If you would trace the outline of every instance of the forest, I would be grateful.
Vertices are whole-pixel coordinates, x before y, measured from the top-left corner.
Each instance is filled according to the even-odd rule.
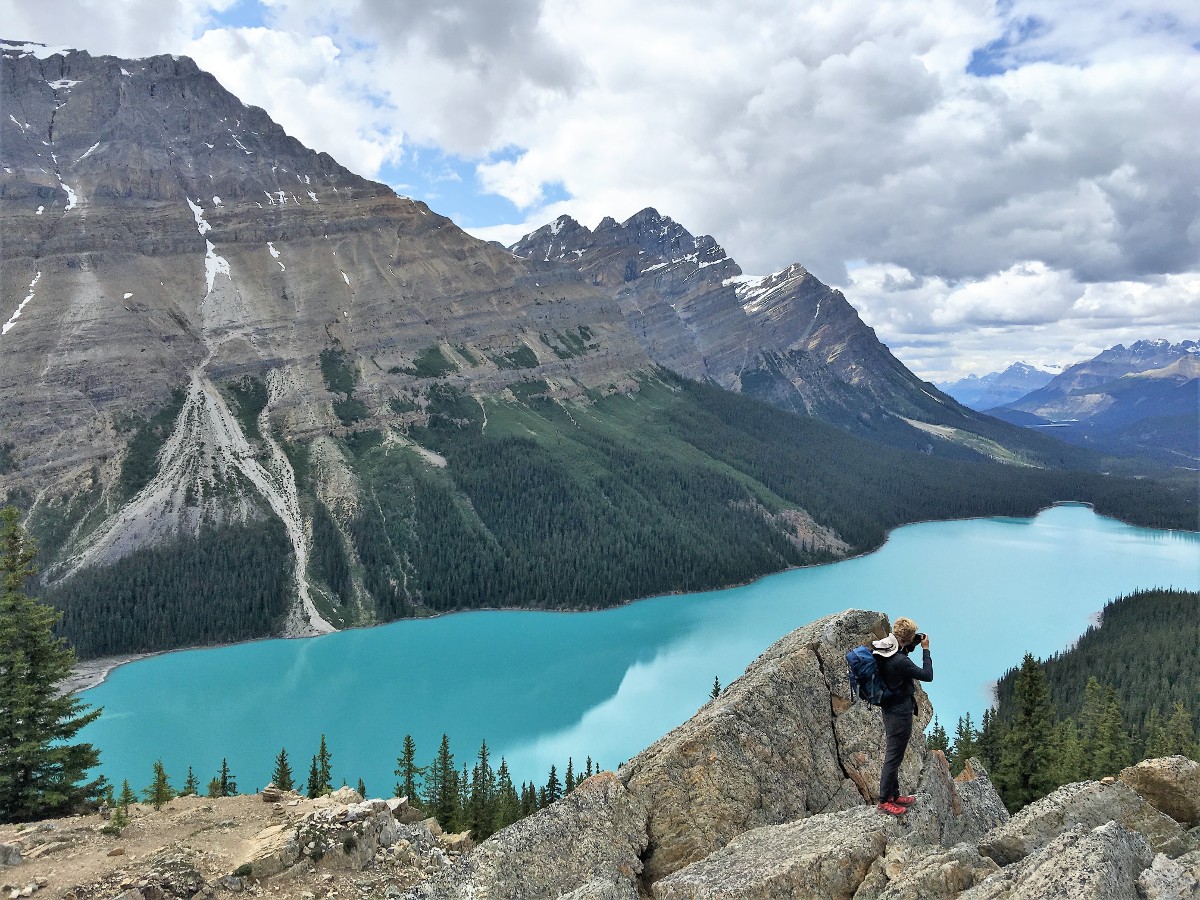
[[[544,380],[513,384],[511,401],[477,399],[446,383],[430,385],[423,398],[424,419],[397,419],[387,428],[347,429],[337,441],[358,482],[358,501],[333,508],[322,500],[306,441],[282,441],[294,468],[312,543],[308,572],[321,613],[339,625],[372,624],[416,615],[488,607],[593,609],[652,595],[729,586],[792,566],[836,559],[817,534],[787,533],[780,523],[788,511],[803,509],[858,553],[878,548],[891,528],[914,521],[996,515],[1029,516],[1058,500],[1088,501],[1101,513],[1155,528],[1196,528],[1196,499],[1186,485],[968,459],[950,459],[884,446],[814,419],[787,413],[755,400],[660,371],[632,395],[593,396],[590,403],[548,401]],[[59,631],[84,657],[240,640],[269,635],[292,600],[291,551],[278,521],[208,529],[199,537],[140,551],[107,566],[86,570],[41,592],[65,614]],[[154,475],[146,466],[166,420],[160,414],[134,427],[125,491]],[[266,398],[262,382],[244,379],[226,387],[248,431]],[[322,354],[323,374],[330,388],[355,404],[355,376],[342,353]],[[446,467],[431,466],[412,444],[444,456]]]
[[[959,720],[953,739],[936,722],[929,739],[930,745],[947,751],[953,772],[960,771],[970,757],[979,755],[1011,812],[1066,783],[1118,775],[1121,769],[1143,759],[1182,754],[1200,762],[1200,741],[1196,732],[1200,679],[1200,592],[1152,589],[1120,597],[1105,605],[1099,625],[1089,628],[1076,645],[1042,662],[1027,654],[1021,666],[1006,673],[997,686],[997,706],[985,714],[981,729],[976,729],[968,716]]]

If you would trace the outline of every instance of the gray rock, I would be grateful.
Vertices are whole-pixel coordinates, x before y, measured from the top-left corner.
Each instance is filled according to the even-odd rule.
[[[900,820],[868,807],[850,811],[816,816],[784,824],[762,827],[739,835],[720,850],[655,882],[651,888],[654,900],[771,900],[783,897],[853,898],[877,858],[882,855],[889,841],[899,837],[905,830]]]
[[[1147,760],[1125,769],[1120,773],[1119,780],[1135,791],[1154,807],[1186,827],[1200,825],[1200,764],[1182,755],[1170,757]]]
[[[948,848],[962,842],[974,844],[993,829],[1008,821],[1009,815],[980,761],[974,759],[957,778],[952,778],[945,756],[939,751],[927,751],[917,792],[917,800],[905,817],[910,827],[925,842]]]
[[[861,890],[855,895],[855,900],[940,900],[957,897],[959,893],[980,883],[998,870],[998,866],[967,843],[962,843],[947,849],[927,845],[921,846],[899,842],[889,846],[887,854],[878,861],[878,870],[886,877],[886,883],[878,893]]]
[[[0,843],[0,866],[13,866],[19,864],[22,860],[22,849],[20,844],[14,843]]]
[[[326,868],[361,870],[370,864],[379,848],[394,845],[402,834],[385,801],[371,800],[347,806],[334,806],[315,810],[297,824],[284,823],[263,829],[252,841],[239,866],[248,865],[254,878],[259,880],[269,878],[294,866],[305,859]]]
[[[844,654],[874,634],[884,634],[890,628],[886,617],[877,612],[850,610],[806,625],[777,642],[748,667],[747,672],[689,720],[621,767],[618,775],[652,812],[649,823],[651,852],[645,860],[647,881],[652,882],[704,857],[746,831],[822,813],[848,809],[874,801],[884,746],[879,710],[850,700]],[[922,692],[920,714],[902,770],[902,783],[916,787],[921,772],[924,743],[919,733],[932,713]]]
[[[1157,854],[1150,867],[1142,871],[1137,882],[1139,894],[1145,900],[1197,900],[1200,896],[1200,851],[1193,851],[1175,860],[1171,859],[1162,854]]]
[[[642,871],[641,856],[646,847],[646,807],[611,773],[602,773],[587,780],[555,804],[498,832],[451,866],[435,874],[405,896],[425,900],[463,900],[486,897],[520,897],[526,900],[550,900],[568,895],[578,900],[623,900],[636,898],[638,878]]]
[[[1154,854],[1144,837],[1115,821],[1091,829],[1081,823],[1059,835],[1042,848],[987,878],[980,884],[959,895],[959,900],[1024,900],[1031,897],[1040,900],[1133,900],[1137,895],[1137,880],[1141,871],[1151,864]]]
[[[1026,807],[1004,824],[992,830],[980,843],[980,851],[1002,865],[1014,863],[1047,844],[1076,824],[1092,828],[1114,821],[1142,834],[1154,851],[1175,857],[1191,849],[1191,840],[1178,823],[1157,810],[1122,783],[1078,782],[1064,786]]]

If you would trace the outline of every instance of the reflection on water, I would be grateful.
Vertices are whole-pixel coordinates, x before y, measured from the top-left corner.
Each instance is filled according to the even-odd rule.
[[[112,779],[148,784],[156,758],[179,783],[190,765],[203,783],[227,757],[243,791],[265,785],[279,747],[286,747],[296,775],[302,776],[323,732],[333,753],[334,782],[364,780],[371,794],[390,794],[404,734],[413,734],[420,763],[431,760],[445,731],[459,764],[470,763],[482,739],[508,760],[515,779],[543,781],[552,762],[562,768],[570,755],[579,771],[586,755],[611,769],[690,716],[706,701],[715,676],[726,685],[776,639],[814,618],[855,606],[911,616],[930,634],[936,674],[929,693],[948,730],[968,710],[978,724],[996,678],[1029,651],[1043,657],[1072,643],[1107,600],[1141,587],[1200,588],[1200,536],[1133,528],[1072,505],[1049,509],[1033,519],[998,518],[913,525],[894,531],[884,548],[871,555],[831,565],[780,573],[746,586],[702,594],[654,598],[616,609],[588,613],[482,612],[411,621],[296,641],[264,641],[232,647],[167,654],[123,667],[83,698],[106,712],[81,734],[102,749],[102,771]]]

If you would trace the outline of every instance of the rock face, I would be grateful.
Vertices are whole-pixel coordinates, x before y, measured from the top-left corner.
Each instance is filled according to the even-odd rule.
[[[1174,756],[1169,758],[1147,760],[1125,769],[1120,773],[1119,780],[1135,791],[1154,807],[1186,827],[1200,826],[1200,764],[1184,756]]]
[[[1123,783],[1080,782],[1063,786],[1047,796],[1029,805],[984,837],[980,844],[981,851],[1002,865],[1016,862],[1048,844],[1068,827],[1079,825],[1095,828],[1113,820],[1141,834],[1153,850],[1174,857],[1192,849],[1193,843],[1185,830],[1176,822],[1156,809]]]
[[[962,445],[955,430],[998,437],[995,425],[910,373],[877,338],[841,293],[827,286],[798,264],[766,276],[747,276],[711,236],[696,236],[654,209],[644,209],[621,224],[607,217],[592,231],[565,215],[521,239],[510,248],[517,255],[542,264],[549,270],[555,261],[571,266],[615,298],[647,354],[659,364],[693,378],[711,380],[727,388],[755,396],[781,408],[819,417],[902,446],[938,449],[944,440]],[[1017,445],[1025,439],[1016,431],[1000,429]]]

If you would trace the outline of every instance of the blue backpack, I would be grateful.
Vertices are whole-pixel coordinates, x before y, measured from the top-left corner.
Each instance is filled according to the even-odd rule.
[[[849,651],[846,655],[851,698],[858,697],[873,706],[882,706],[883,701],[892,694],[885,684],[879,671],[875,656],[868,646],[859,646]]]

